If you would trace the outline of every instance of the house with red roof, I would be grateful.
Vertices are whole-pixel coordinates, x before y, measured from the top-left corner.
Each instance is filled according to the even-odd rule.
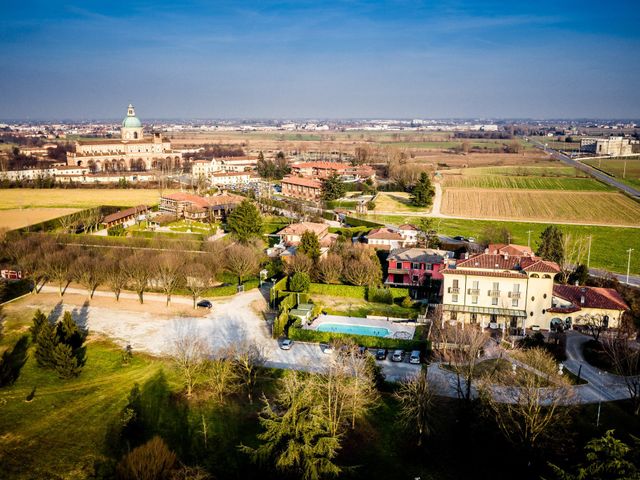
[[[372,230],[364,237],[367,244],[374,248],[389,251],[400,248],[412,247],[418,244],[417,243],[419,230],[412,225],[406,224],[396,228],[390,228],[386,227],[376,228]]]
[[[305,178],[292,176],[288,176],[282,179],[282,195],[309,201],[318,201],[321,197],[323,184],[319,181],[311,178]]]
[[[551,315],[550,326],[561,326],[566,329],[574,325],[585,325],[593,318],[601,319],[604,326],[614,328],[620,326],[624,313],[630,308],[619,293],[615,289],[594,287],[566,285],[554,285],[553,290],[552,306],[547,312]]]
[[[449,252],[442,250],[419,248],[400,248],[392,251],[387,258],[387,277],[385,280],[385,284],[393,286],[404,287],[430,287],[433,280],[443,280],[441,272],[449,258]]]
[[[182,192],[161,195],[159,210],[164,213],[174,215],[176,219],[183,218],[200,221],[223,220],[235,207],[241,203],[244,198],[238,195],[224,193],[204,197],[189,193]]]
[[[478,324],[484,327],[521,329],[536,327],[548,330],[550,319],[548,312],[553,306],[552,302],[555,276],[561,271],[556,263],[544,260],[535,256],[528,247],[513,245],[493,245],[484,252],[448,264],[441,272],[444,278],[443,287],[443,319]]]

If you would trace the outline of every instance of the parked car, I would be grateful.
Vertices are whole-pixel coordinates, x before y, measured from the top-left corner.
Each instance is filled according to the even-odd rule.
[[[213,306],[212,302],[208,300],[202,300],[198,302],[197,303],[197,307],[200,308],[204,308],[211,309]]]
[[[287,339],[282,340],[280,347],[283,350],[290,350],[293,343],[293,341],[292,340],[287,338]]]
[[[321,348],[323,353],[326,354],[331,354],[333,353],[333,349],[331,345],[322,345]]]
[[[404,351],[400,350],[395,350],[392,355],[391,360],[391,361],[396,362],[402,362],[404,358]]]
[[[421,355],[419,350],[415,350],[411,352],[409,362],[412,364],[420,364],[421,362]]]
[[[385,349],[378,349],[376,352],[375,356],[376,360],[385,360],[387,357],[387,350]]]

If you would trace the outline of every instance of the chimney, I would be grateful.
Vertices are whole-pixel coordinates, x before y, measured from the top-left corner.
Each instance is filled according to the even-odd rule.
[[[469,252],[465,252],[464,254],[464,258],[465,260],[469,258]]]
[[[575,286],[579,286],[579,282],[577,279],[575,282]]]
[[[487,254],[489,253],[489,249],[487,248],[485,248],[484,253]]]
[[[581,295],[580,300],[580,304],[583,305],[585,304],[585,296],[583,295]]]
[[[509,256],[508,253],[504,253],[503,256],[504,260],[508,260]]]

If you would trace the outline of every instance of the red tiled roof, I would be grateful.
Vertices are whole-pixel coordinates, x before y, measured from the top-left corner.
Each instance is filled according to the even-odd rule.
[[[516,256],[534,256],[532,249],[530,247],[512,244],[488,244],[488,250],[490,254],[505,254]]]
[[[310,231],[316,233],[319,237],[323,234],[327,232],[329,226],[326,224],[311,222],[301,222],[299,223],[292,224],[285,227],[277,233],[281,235],[302,235],[306,231]]]
[[[145,205],[138,205],[138,206],[119,211],[112,214],[108,215],[103,218],[102,223],[110,223],[136,214],[141,213],[148,211],[149,207]]]
[[[527,272],[560,273],[560,268],[554,262],[546,261],[536,257],[522,256],[514,256],[507,254],[499,254],[483,253],[474,255],[467,259],[460,260],[456,263],[457,267],[506,270],[523,270]]]
[[[315,168],[320,169],[341,170],[345,170],[349,168],[349,166],[341,163],[333,162],[320,161],[316,162],[305,162],[292,165],[292,168]]]
[[[504,278],[517,278],[521,279],[526,278],[525,274],[518,273],[514,271],[500,271],[490,272],[474,270],[454,269],[445,268],[439,273],[446,274],[466,275],[479,276],[495,277]]]
[[[627,311],[629,307],[619,293],[613,289],[592,287],[586,287],[567,285],[554,285],[553,290],[553,294],[558,297],[562,298],[572,303],[577,307],[606,309]],[[584,297],[584,303],[581,303],[582,297]]]
[[[168,198],[168,199],[180,202],[187,202],[202,208],[206,208],[211,206],[234,203],[239,203],[244,199],[241,196],[230,194],[215,195],[210,197],[202,197],[193,194],[181,192],[174,193],[163,195],[163,198]]]
[[[398,227],[399,230],[409,230],[418,231],[418,228],[411,224],[403,224]]]
[[[560,268],[555,262],[547,261],[537,258],[533,258],[525,257],[521,259],[520,267],[527,272],[532,272],[551,273],[556,274],[560,272]]]
[[[400,234],[388,228],[382,227],[384,228],[379,228],[371,230],[371,232],[366,235],[367,239],[376,239],[397,240],[401,240],[404,238]]]
[[[314,188],[318,188],[318,189],[322,188],[322,183],[316,180],[298,177],[285,177],[282,181],[283,185],[284,183],[309,187]]]

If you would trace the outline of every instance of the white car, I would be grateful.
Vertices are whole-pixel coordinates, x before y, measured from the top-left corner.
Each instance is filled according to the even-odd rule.
[[[293,343],[293,341],[292,340],[287,338],[288,339],[285,339],[281,342],[280,347],[283,350],[290,350]]]

